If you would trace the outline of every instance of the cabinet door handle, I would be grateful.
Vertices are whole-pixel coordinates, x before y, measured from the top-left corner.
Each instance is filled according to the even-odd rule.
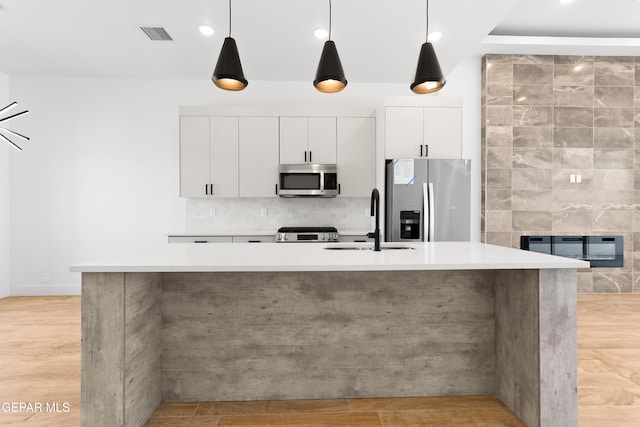
[[[312,163],[312,151],[309,151],[309,162]]]
[[[278,184],[275,184],[275,194],[278,195]]]
[[[342,185],[338,184],[338,194],[341,194],[341,186]]]
[[[213,186],[213,184],[210,184],[210,195],[214,195]]]
[[[429,145],[425,144],[425,157],[428,157],[429,153],[428,155],[428,146]]]
[[[307,152],[305,149],[304,156],[304,161],[306,164],[307,160]]]
[[[423,146],[421,143],[420,148],[420,157],[423,157]]]
[[[205,191],[206,195],[209,195],[209,188],[208,184],[205,184]]]

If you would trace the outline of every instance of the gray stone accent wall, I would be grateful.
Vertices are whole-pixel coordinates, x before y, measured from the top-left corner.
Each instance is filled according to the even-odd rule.
[[[634,132],[640,125],[640,57],[497,55],[484,56],[482,63],[482,241],[498,245],[518,247],[520,235],[623,235],[625,240],[625,263],[623,268],[582,269],[578,273],[578,291],[582,293],[621,293],[640,292],[640,132]],[[580,183],[570,183],[571,175],[582,177]]]

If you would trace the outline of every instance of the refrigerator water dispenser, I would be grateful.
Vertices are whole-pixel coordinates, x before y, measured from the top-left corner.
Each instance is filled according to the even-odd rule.
[[[420,215],[420,211],[400,211],[400,222],[401,240],[416,240],[420,239],[420,230],[421,226]]]

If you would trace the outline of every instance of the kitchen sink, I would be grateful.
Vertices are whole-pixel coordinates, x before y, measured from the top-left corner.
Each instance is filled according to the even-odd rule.
[[[373,244],[355,245],[344,245],[338,243],[324,246],[323,249],[330,250],[373,250]],[[389,244],[381,243],[381,250],[415,250],[415,247],[410,246],[405,244]]]

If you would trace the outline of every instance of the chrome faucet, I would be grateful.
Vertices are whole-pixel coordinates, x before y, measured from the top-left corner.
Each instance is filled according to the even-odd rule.
[[[371,195],[371,216],[375,216],[375,227],[374,232],[366,234],[368,238],[374,238],[374,251],[380,251],[380,231],[379,227],[380,221],[380,197],[378,189],[374,188]]]

